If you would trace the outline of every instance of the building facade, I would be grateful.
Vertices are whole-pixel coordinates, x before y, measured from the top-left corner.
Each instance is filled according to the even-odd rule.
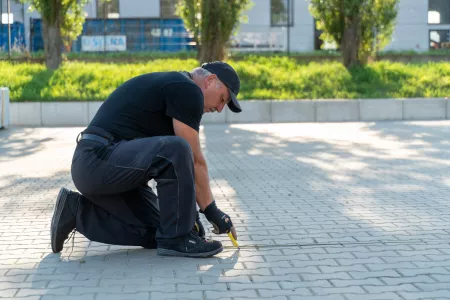
[[[318,37],[320,33],[316,30],[314,20],[308,9],[308,0],[253,0],[253,5],[246,13],[248,21],[240,25],[238,34],[233,39],[233,47],[242,51],[256,51],[273,50],[299,52],[308,52],[321,49],[322,43]],[[407,50],[426,51],[432,49],[450,48],[450,0],[400,0],[395,29],[390,44],[384,49],[398,51]],[[167,19],[176,18],[174,6],[177,0],[113,0],[106,4],[99,0],[93,0],[84,7],[87,19],[152,19]],[[30,45],[30,36],[32,32],[30,19],[40,17],[36,12],[30,12],[27,5],[20,4],[15,0],[10,0],[15,22],[20,22],[24,24],[25,39],[28,49]],[[0,12],[6,14],[6,0],[1,0]]]

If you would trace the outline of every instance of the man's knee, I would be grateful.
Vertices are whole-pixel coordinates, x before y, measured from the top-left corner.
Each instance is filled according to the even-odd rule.
[[[193,159],[193,153],[190,144],[183,138],[177,136],[173,136],[167,138],[165,147],[170,149],[172,153],[176,156],[184,157]]]

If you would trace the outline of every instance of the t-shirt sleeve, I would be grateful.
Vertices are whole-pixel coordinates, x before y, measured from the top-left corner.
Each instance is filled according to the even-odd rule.
[[[199,132],[200,124],[203,113],[204,105],[203,95],[200,89],[195,84],[184,82],[170,83],[164,87],[164,91],[166,99],[166,115],[179,121],[189,126],[198,132]]]

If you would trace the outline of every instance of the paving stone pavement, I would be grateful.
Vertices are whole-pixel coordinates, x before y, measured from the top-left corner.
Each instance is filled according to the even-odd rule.
[[[55,198],[61,186],[74,188],[70,175],[70,163],[76,135],[82,128],[16,128],[0,131],[0,299],[262,299],[450,299],[450,121],[428,122],[389,122],[367,123],[206,125],[201,132],[201,139],[209,166],[213,193],[220,207],[231,215],[238,231],[241,249],[236,251],[226,236],[209,235],[222,241],[226,247],[224,253],[208,259],[166,258],[156,256],[155,250],[101,244],[89,241],[78,233],[73,241],[66,244],[62,254],[52,255],[49,240],[49,226]]]

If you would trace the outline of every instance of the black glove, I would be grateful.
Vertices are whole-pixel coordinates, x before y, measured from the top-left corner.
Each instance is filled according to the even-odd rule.
[[[212,224],[214,228],[213,233],[218,234],[227,233],[231,231],[235,236],[235,231],[230,217],[219,209],[216,205],[215,201],[214,200],[211,204],[206,207],[204,211],[199,210],[204,214],[208,221]]]

